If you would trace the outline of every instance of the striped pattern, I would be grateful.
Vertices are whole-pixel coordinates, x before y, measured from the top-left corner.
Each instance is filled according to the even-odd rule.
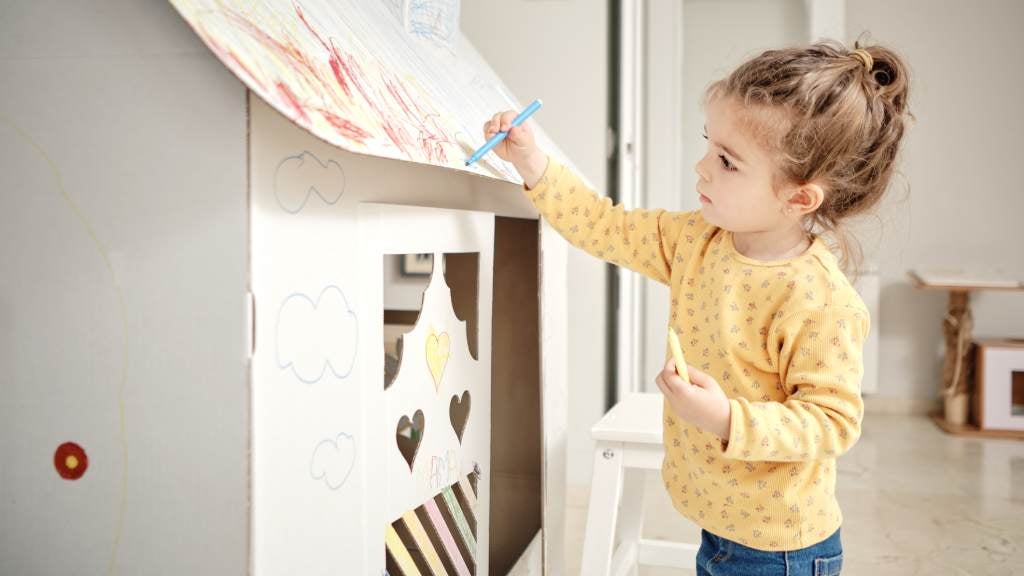
[[[391,560],[388,568],[396,572],[395,576],[419,576],[429,569],[429,576],[473,576],[477,560],[476,519],[478,500],[469,477],[464,477],[456,483],[444,488],[438,496],[430,499],[414,510],[409,510],[398,520],[386,527],[386,549]]]
[[[463,495],[468,504],[469,509],[468,512],[475,515],[477,504],[476,495],[467,477],[459,480],[459,485]]]
[[[445,487],[442,492],[442,496],[450,516],[454,519],[458,532],[461,536],[467,550],[469,551],[470,559],[475,565],[476,561],[476,544],[474,536],[464,515],[462,509],[450,487]]]
[[[455,566],[458,576],[470,576],[470,572],[450,530],[434,500],[432,499],[427,501],[424,505],[426,511],[434,528],[442,541],[445,550],[449,558]]]
[[[385,539],[386,549],[398,565],[402,572],[406,576],[420,576],[420,573],[408,550],[396,531],[393,526],[389,525],[386,528]]]
[[[438,554],[428,536],[418,517],[414,511],[408,511],[403,515],[402,519],[427,562],[433,576],[448,576],[448,572],[444,567]]]

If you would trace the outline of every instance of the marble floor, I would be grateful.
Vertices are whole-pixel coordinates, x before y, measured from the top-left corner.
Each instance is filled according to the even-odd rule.
[[[859,443],[839,460],[837,492],[845,517],[842,533],[844,548],[844,576],[953,576],[1024,575],[1024,440],[971,439],[945,435],[927,417],[869,413]],[[699,532],[692,524],[675,514],[655,474],[649,475],[645,509],[644,537],[699,542]],[[569,574],[578,574],[586,512],[584,495],[570,499],[567,520],[567,561]],[[642,567],[638,576],[676,576],[695,572]]]

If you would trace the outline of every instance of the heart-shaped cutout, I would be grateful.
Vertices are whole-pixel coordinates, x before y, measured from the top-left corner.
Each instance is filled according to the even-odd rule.
[[[396,442],[401,453],[407,462],[411,471],[412,471],[417,452],[422,440],[425,424],[424,416],[422,410],[417,410],[411,419],[407,416],[403,415],[398,423],[396,431]]]
[[[463,392],[461,399],[457,394],[451,397],[449,410],[450,420],[453,428],[461,444],[469,414],[471,401],[469,390]]]
[[[427,337],[426,344],[426,357],[429,370],[435,384],[435,389],[439,391],[444,370],[450,355],[450,340],[449,336],[445,331],[438,335],[432,333]]]

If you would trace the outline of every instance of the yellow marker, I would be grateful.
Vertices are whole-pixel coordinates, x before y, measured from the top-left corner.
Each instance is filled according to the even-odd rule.
[[[670,327],[669,332],[669,343],[675,362],[676,370],[680,377],[688,383],[690,382],[689,380],[686,362],[682,352],[679,340],[674,330]]]

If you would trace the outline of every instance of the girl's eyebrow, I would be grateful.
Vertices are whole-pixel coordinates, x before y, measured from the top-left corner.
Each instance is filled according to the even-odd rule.
[[[710,140],[715,143],[725,150],[729,155],[733,157],[740,162],[745,163],[744,159],[727,146],[725,144]],[[704,128],[705,136],[707,133],[707,128],[705,123]]]

